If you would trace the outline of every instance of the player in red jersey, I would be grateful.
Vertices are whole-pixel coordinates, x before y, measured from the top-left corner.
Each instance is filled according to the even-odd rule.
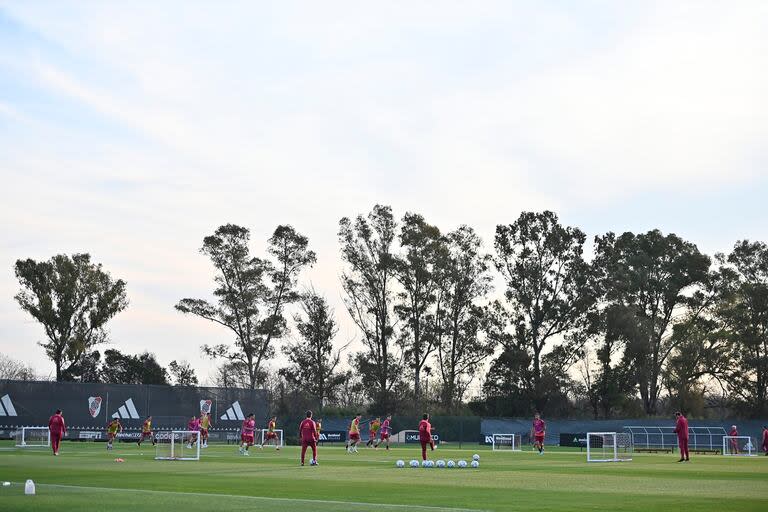
[[[301,465],[305,466],[305,456],[307,448],[311,446],[312,452],[312,458],[310,462],[311,465],[318,465],[317,458],[317,442],[319,438],[318,427],[312,419],[312,411],[306,411],[306,418],[301,423],[299,427],[299,437],[301,440]]]
[[[546,430],[546,424],[544,420],[542,420],[540,414],[536,411],[532,424],[531,433],[531,437],[534,441],[534,448],[537,449],[540,455],[544,455],[544,445]]]
[[[675,413],[676,421],[676,425],[674,431],[677,435],[680,452],[680,460],[677,462],[689,462],[689,456],[688,445],[689,435],[688,422],[686,418],[680,411]]]
[[[379,430],[380,434],[380,438],[376,445],[377,448],[383,441],[386,445],[386,450],[389,450],[390,446],[390,442],[391,428],[390,424],[391,422],[391,415],[387,415]]]
[[[277,435],[276,428],[276,417],[272,417],[268,423],[268,429],[265,435],[263,445],[274,444],[276,448],[276,450],[280,451],[280,442]]]
[[[360,414],[357,414],[350,424],[348,440],[346,444],[347,453],[357,453],[357,445],[360,441],[360,427],[359,427],[361,416]]]
[[[56,410],[54,414],[50,418],[48,428],[49,428],[51,444],[54,456],[58,456],[59,452],[60,441],[66,433],[66,425],[61,410]]]
[[[242,455],[249,455],[248,448],[254,444],[255,418],[255,414],[251,412],[243,422],[241,430],[241,445],[239,450]]]
[[[200,420],[196,416],[192,416],[188,422],[187,430],[197,432],[197,434],[190,434],[187,440],[187,444],[188,448],[192,448],[192,445],[197,443],[200,435]]]
[[[432,429],[429,419],[429,414],[425,413],[422,420],[420,421],[418,429],[420,442],[422,451],[422,459],[427,461],[427,454],[426,447],[430,446],[431,450],[435,450],[435,444],[432,435],[431,429]]]
[[[765,453],[766,456],[768,456],[768,426],[763,426],[762,439],[762,448]]]
[[[142,442],[146,437],[150,437],[153,447],[156,443],[156,442],[152,429],[152,418],[150,415],[143,423],[142,427],[142,431],[139,439],[136,444],[140,447]]]
[[[729,440],[730,442],[730,448],[732,454],[738,454],[739,452],[738,443],[738,439],[733,439],[733,438]],[[728,436],[733,436],[731,437],[739,436],[738,430],[736,425],[732,425],[730,432],[729,431]]]

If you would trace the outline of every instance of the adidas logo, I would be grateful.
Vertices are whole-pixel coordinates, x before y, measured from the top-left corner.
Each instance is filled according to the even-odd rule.
[[[119,407],[118,411],[111,415],[112,418],[127,419],[141,419],[131,397],[125,401],[125,403]]]
[[[16,411],[9,395],[7,394],[0,398],[0,416],[10,416],[14,417],[18,416],[17,411]]]
[[[244,420],[245,418],[241,407],[239,401],[235,401],[220,418],[222,420]]]

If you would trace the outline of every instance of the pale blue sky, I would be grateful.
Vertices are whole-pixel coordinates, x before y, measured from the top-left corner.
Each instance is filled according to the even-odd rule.
[[[205,378],[213,365],[196,354],[199,344],[229,341],[226,331],[176,313],[171,306],[182,296],[207,296],[211,287],[210,264],[196,252],[203,237],[224,222],[249,226],[258,252],[277,223],[290,223],[307,235],[319,255],[318,265],[303,278],[336,303],[344,342],[357,336],[339,302],[337,227],[339,217],[368,211],[375,202],[391,204],[398,215],[416,210],[446,230],[468,222],[484,236],[490,251],[494,225],[513,221],[522,209],[556,209],[565,223],[578,225],[591,236],[608,231],[660,229],[687,237],[707,252],[726,251],[739,238],[768,239],[768,143],[768,3],[759,1],[588,2],[331,2],[0,2],[0,216],[4,228],[0,248],[0,351],[25,360],[46,374],[52,369],[35,343],[43,334],[11,299],[18,288],[11,269],[16,258],[88,251],[116,276],[127,279],[131,306],[110,325],[115,346],[132,353],[150,348],[165,365],[174,358],[188,358]]]

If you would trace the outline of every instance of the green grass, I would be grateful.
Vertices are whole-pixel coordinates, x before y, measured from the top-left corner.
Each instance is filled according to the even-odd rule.
[[[0,444],[0,481],[13,481],[11,487],[0,487],[0,511],[88,510],[93,511],[181,510],[185,512],[270,509],[279,512],[298,510],[322,511],[459,510],[609,511],[614,510],[651,512],[660,509],[694,511],[768,510],[768,457],[732,458],[712,455],[696,456],[690,464],[677,464],[675,455],[635,454],[631,463],[586,464],[583,452],[551,449],[542,458],[528,451],[521,453],[499,453],[474,447],[463,450],[441,448],[432,454],[432,459],[470,459],[473,452],[481,453],[480,469],[396,469],[395,460],[419,458],[418,447],[378,451],[361,448],[359,454],[347,456],[342,447],[321,447],[319,467],[298,466],[298,449],[290,446],[281,451],[252,449],[252,457],[240,457],[233,446],[213,445],[204,451],[201,462],[154,461],[154,450],[149,444],[140,450],[133,444],[119,444],[113,452],[106,452],[104,444],[63,442],[60,457],[53,457],[47,449],[16,449],[9,441]],[[24,496],[24,480],[33,478],[38,488],[36,496]],[[125,463],[114,462],[115,457],[125,458]]]

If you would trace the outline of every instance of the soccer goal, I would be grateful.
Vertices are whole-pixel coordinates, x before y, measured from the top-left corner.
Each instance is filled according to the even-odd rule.
[[[255,445],[259,447],[259,448],[263,448],[266,442],[269,441],[273,445],[280,448],[284,446],[283,429],[276,429],[272,431],[276,434],[276,442],[267,439],[268,429],[262,429],[256,432]]]
[[[521,434],[516,434],[512,433],[510,434],[492,434],[492,451],[521,451]]]
[[[631,461],[631,454],[632,450],[631,435],[627,433],[607,432],[591,432],[587,434],[587,462],[618,462]]]
[[[722,454],[729,456],[756,456],[756,448],[752,437],[748,436],[731,436],[725,435],[722,440]]]
[[[17,447],[50,447],[50,432],[48,427],[21,427],[16,431],[15,438]]]
[[[156,444],[155,446],[156,452],[155,460],[173,460],[194,461],[200,459],[200,431],[170,431],[158,432],[156,436]]]

